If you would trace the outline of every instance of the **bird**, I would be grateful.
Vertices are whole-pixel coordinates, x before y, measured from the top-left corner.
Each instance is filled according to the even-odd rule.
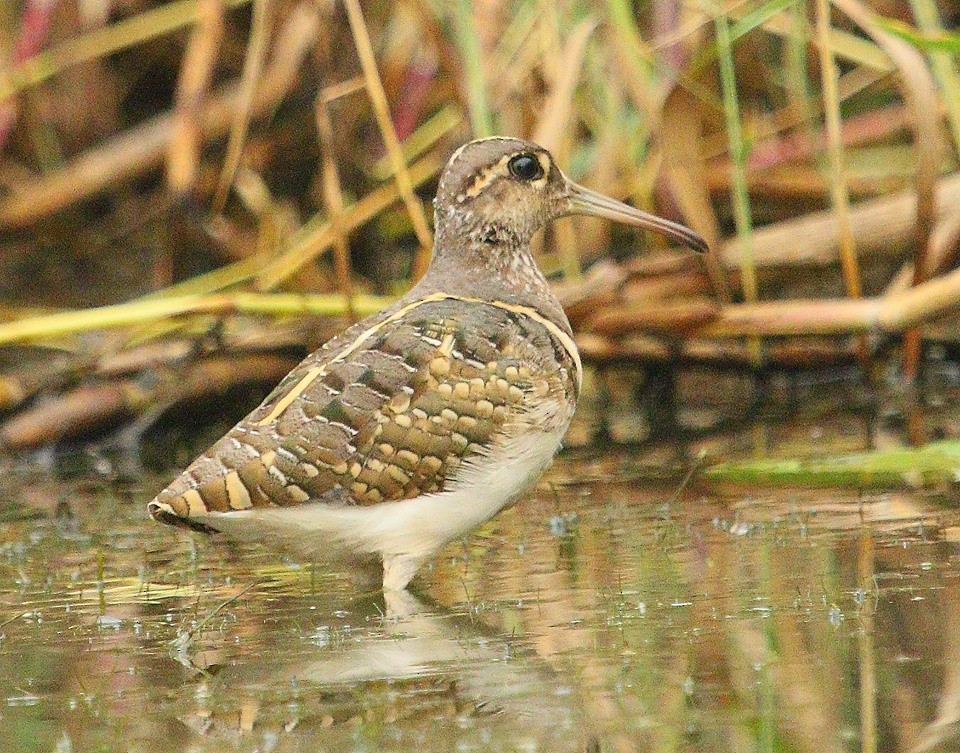
[[[569,321],[532,255],[531,242],[536,232],[555,219],[571,214],[592,215],[651,230],[700,252],[708,247],[696,232],[576,184],[565,175],[545,148],[521,139],[497,136],[467,142],[453,153],[441,175],[434,204],[435,241],[430,265],[421,279],[400,300],[333,337],[288,374],[261,404],[198,458],[147,505],[154,520],[232,539],[255,541],[310,561],[328,557],[381,561],[383,591],[403,592],[419,568],[449,541],[462,536],[519,499],[552,462],[576,408],[584,372]]]

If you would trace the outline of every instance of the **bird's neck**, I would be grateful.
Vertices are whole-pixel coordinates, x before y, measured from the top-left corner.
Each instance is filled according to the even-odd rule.
[[[568,331],[569,325],[562,308],[533,258],[531,247],[532,232],[517,232],[504,225],[493,223],[459,224],[455,227],[437,217],[433,260],[429,269],[416,288],[418,296],[438,292],[485,300],[496,300],[533,308]]]

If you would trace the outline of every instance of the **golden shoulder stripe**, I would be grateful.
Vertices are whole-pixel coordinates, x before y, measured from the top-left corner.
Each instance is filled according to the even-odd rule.
[[[278,418],[286,409],[313,381],[324,373],[324,367],[314,367],[288,392],[279,400],[267,416],[256,423],[261,426],[269,424]]]

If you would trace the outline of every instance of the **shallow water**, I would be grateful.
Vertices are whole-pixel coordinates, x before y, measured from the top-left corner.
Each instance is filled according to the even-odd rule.
[[[415,581],[415,595],[386,602],[358,573],[286,562],[254,546],[228,546],[150,522],[143,503],[165,480],[157,476],[125,488],[96,479],[56,480],[37,471],[6,475],[0,484],[4,514],[0,536],[0,749],[22,751],[513,751],[716,751],[953,750],[960,742],[960,563],[956,546],[960,517],[936,494],[721,490],[645,478],[636,454],[617,450],[567,453],[534,493],[462,542],[449,545]],[[645,464],[674,460],[671,449],[655,448],[639,458]],[[856,428],[846,427],[828,441],[855,444]],[[792,442],[789,424],[767,443]],[[738,442],[757,442],[747,431]]]

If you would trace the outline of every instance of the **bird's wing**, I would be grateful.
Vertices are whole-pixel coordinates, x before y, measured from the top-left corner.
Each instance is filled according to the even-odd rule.
[[[559,422],[567,420],[578,385],[580,367],[573,344],[563,330],[529,308],[441,297],[414,302],[387,316],[360,323],[303,361],[255,410],[187,468],[151,505],[151,510],[168,521],[171,513],[182,520],[207,513],[314,502],[367,505],[443,491],[457,476],[459,466],[487,454],[494,445],[536,420],[543,431],[556,430],[535,406],[556,403]]]

